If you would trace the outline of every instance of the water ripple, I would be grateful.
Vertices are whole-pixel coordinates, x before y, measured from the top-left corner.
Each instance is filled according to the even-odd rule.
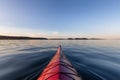
[[[0,80],[36,80],[37,78],[43,70],[44,68],[49,62],[54,55],[56,51],[58,45],[60,44],[62,45],[62,49],[64,53],[69,60],[77,71],[80,76],[81,76],[83,80],[119,80],[120,78],[120,41],[112,41],[106,41],[102,40],[98,41],[73,41],[58,41],[54,40],[44,41],[33,41],[26,40],[24,41],[0,41]]]

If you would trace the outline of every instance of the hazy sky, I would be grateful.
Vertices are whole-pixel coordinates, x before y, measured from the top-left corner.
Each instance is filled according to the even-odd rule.
[[[120,0],[0,0],[0,34],[3,35],[22,35],[33,36],[52,37],[97,37],[116,38],[120,38]]]

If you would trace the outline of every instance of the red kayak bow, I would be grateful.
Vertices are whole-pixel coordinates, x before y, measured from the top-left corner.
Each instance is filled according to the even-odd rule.
[[[72,65],[68,60],[62,52],[61,47],[62,46],[58,47],[58,49],[56,53],[52,59],[43,71],[41,75],[39,76],[37,80],[81,80],[81,79],[78,75],[76,70],[74,69]]]

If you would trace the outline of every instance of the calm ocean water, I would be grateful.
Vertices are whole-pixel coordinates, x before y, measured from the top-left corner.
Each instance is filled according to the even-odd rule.
[[[20,40],[0,40],[0,80],[36,80],[39,75],[50,60],[54,55],[57,49],[58,45],[62,44],[62,49],[64,53],[69,60],[82,78],[84,80],[120,80],[120,41],[118,40],[70,40],[72,41],[64,40]]]

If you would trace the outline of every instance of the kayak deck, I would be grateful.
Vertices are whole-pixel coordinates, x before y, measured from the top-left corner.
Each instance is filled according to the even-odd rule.
[[[56,53],[52,59],[43,71],[41,75],[39,76],[37,80],[81,80],[81,79],[78,75],[76,70],[74,69],[72,65],[65,56],[62,52],[61,47],[58,47],[58,49]]]

